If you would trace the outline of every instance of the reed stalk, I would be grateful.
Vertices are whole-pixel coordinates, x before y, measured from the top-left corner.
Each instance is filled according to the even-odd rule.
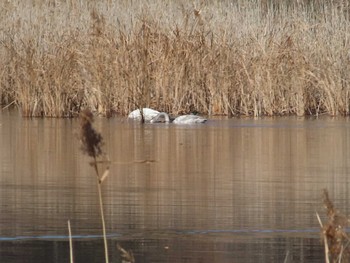
[[[323,232],[322,235],[322,241],[324,244],[325,257],[325,261],[326,263],[330,263],[329,258],[329,250],[327,237]],[[321,228],[321,229],[325,229],[324,228],[323,224],[318,213],[316,211],[316,215]]]
[[[73,251],[72,235],[71,230],[70,220],[68,220],[68,225],[69,239],[70,255],[70,263],[73,263],[74,262]]]
[[[103,205],[102,191],[101,187],[104,179],[108,174],[109,169],[105,170],[105,174],[101,177],[98,171],[97,162],[96,158],[93,163],[95,163],[93,165],[95,169],[97,177],[97,184],[99,200],[100,207],[100,211],[102,226],[104,243],[105,255],[106,263],[110,262],[109,261],[108,252],[108,247],[106,231],[105,221]]]
[[[107,177],[109,173],[109,169],[108,165],[103,174],[100,173],[99,169],[98,164],[104,163],[108,163],[110,162],[105,160],[101,161],[99,160],[103,155],[102,149],[103,139],[100,133],[96,132],[92,125],[93,121],[93,117],[92,113],[88,110],[83,110],[80,115],[80,139],[82,143],[82,151],[94,160],[90,164],[94,169],[96,177],[98,193],[100,211],[102,226],[104,244],[105,262],[109,263],[108,248],[105,220],[103,205],[102,190],[102,184]]]

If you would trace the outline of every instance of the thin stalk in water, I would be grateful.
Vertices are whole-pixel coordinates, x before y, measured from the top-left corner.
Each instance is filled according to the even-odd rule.
[[[104,172],[102,176],[101,176],[98,168],[99,158],[103,156],[103,153],[101,148],[103,143],[103,139],[100,133],[96,132],[92,125],[93,120],[93,116],[91,112],[87,110],[83,110],[80,115],[80,139],[82,143],[82,147],[81,148],[84,153],[93,158],[93,160],[90,164],[94,169],[96,174],[98,193],[102,226],[104,243],[105,257],[105,262],[109,263],[108,252],[108,246],[106,234],[105,218],[104,217],[103,202],[101,185],[109,173],[109,168],[107,167]],[[109,161],[101,161],[104,163]]]

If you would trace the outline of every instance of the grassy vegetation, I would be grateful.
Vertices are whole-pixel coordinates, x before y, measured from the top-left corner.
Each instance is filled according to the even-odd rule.
[[[154,1],[68,0],[38,0],[24,1],[15,0],[0,2],[0,99],[3,107],[15,106],[26,116],[74,117],[85,107],[103,116],[124,115],[135,108],[147,106],[174,114],[186,113],[194,111],[210,115],[221,114],[231,116],[238,115],[255,116],[327,114],[334,115],[348,115],[350,111],[349,98],[350,65],[349,22],[349,1],[336,0],[262,1],[208,1],[158,0]]]

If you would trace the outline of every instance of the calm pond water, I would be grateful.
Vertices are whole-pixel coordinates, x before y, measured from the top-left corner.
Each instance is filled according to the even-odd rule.
[[[322,203],[322,189],[327,188],[334,203],[345,214],[349,215],[350,123],[346,118],[303,119],[290,117],[269,119],[211,119],[205,124],[186,126],[159,124],[142,125],[119,118],[97,118],[94,127],[102,133],[105,143],[104,148],[112,162],[110,174],[103,185],[107,230],[109,241],[110,262],[121,262],[116,243],[132,251],[137,262],[317,262],[324,261],[323,248],[319,238],[319,225],[315,214],[316,210],[325,221],[325,213]],[[16,112],[0,112],[0,262],[58,262],[69,262],[69,252],[67,220],[71,221],[75,262],[103,262],[104,256],[95,176],[86,156],[82,155],[76,135],[79,121],[75,119],[37,119],[21,118]]]

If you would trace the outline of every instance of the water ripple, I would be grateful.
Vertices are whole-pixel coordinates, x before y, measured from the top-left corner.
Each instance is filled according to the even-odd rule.
[[[318,233],[320,229],[232,229],[224,230],[212,229],[207,230],[176,230],[172,233],[186,235],[192,235],[215,234],[242,234],[259,233],[263,234],[270,233],[286,233],[284,234],[293,233]],[[66,235],[43,235],[39,236],[18,236],[12,237],[0,236],[0,241],[10,241],[31,240],[38,240],[61,239],[67,239],[70,237]],[[73,235],[71,239],[95,239],[102,238],[102,235]],[[125,235],[118,233],[107,234],[107,238],[115,238],[122,237]],[[162,234],[166,234],[164,231]],[[150,234],[149,232],[146,234]]]

